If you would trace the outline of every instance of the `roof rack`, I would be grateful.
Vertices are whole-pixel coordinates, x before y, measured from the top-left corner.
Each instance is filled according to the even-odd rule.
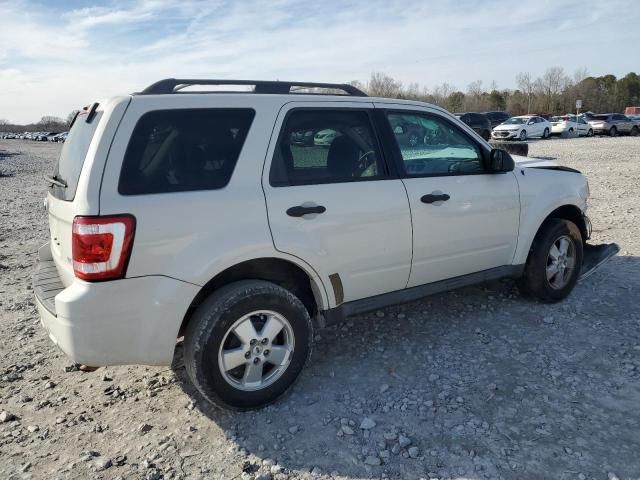
[[[272,81],[246,80],[210,79],[179,79],[169,78],[153,83],[138,94],[168,94],[181,93],[180,90],[186,87],[204,85],[245,85],[254,86],[253,93],[268,94],[289,94],[295,92],[295,87],[308,88],[320,88],[344,91],[346,95],[353,96],[368,96],[363,91],[349,84],[336,84],[326,83],[304,82]],[[198,92],[201,93],[217,93],[215,92]]]

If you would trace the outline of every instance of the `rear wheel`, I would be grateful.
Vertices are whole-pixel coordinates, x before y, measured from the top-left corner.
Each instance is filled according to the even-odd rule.
[[[631,136],[637,136],[639,132],[638,128],[639,127],[635,126],[631,129]]]
[[[609,136],[613,137],[617,136],[617,129],[614,125],[614,127],[611,127],[609,131]]]
[[[549,138],[550,137],[550,133],[548,128],[544,128],[546,129],[544,130],[542,138],[545,139]]]
[[[259,280],[247,280],[230,284],[213,293],[194,313],[186,330],[184,355],[186,370],[192,382],[205,398],[216,405],[244,410],[264,406],[274,401],[290,387],[298,376],[310,354],[313,329],[308,312],[300,300],[287,290],[273,283]]]
[[[571,221],[553,218],[545,222],[537,234],[530,250],[523,277],[518,280],[518,286],[523,294],[534,297],[544,302],[556,302],[566,297],[573,290],[578,278],[583,258],[583,247],[582,238],[579,228]]]

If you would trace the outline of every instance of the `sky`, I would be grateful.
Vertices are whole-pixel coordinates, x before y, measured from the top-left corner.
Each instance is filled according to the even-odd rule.
[[[127,0],[88,1],[0,0],[0,118],[19,123],[35,122],[45,115],[66,117],[70,111],[104,97],[133,93],[162,78],[217,78],[343,82],[368,79],[372,72],[383,72],[406,84],[417,82],[429,88],[446,82],[464,91],[469,83],[481,79],[487,87],[494,81],[501,88],[514,88],[516,74],[527,70],[535,78],[552,66],[562,66],[569,75],[583,67],[593,76],[611,73],[617,76],[640,70],[640,10],[633,0],[582,1],[546,0],[524,1],[482,0],[328,0],[309,2],[294,0]]]

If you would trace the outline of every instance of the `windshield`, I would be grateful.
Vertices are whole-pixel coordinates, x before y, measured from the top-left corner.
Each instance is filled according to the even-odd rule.
[[[503,122],[503,124],[508,125],[513,124],[518,125],[525,124],[528,122],[529,118],[525,117],[526,118],[520,117],[513,117]]]
[[[72,127],[69,131],[54,172],[54,179],[67,185],[64,187],[53,185],[50,188],[52,195],[59,199],[71,202],[74,198],[79,178],[87,153],[95,132],[102,116],[102,112],[97,112],[90,123],[86,122],[86,113],[78,115]]]

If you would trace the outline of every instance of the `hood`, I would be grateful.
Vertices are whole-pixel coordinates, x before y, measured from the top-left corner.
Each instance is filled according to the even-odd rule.
[[[522,127],[523,127],[527,125],[509,124],[501,124],[495,127],[494,126],[494,130],[516,130]]]
[[[580,171],[567,167],[559,165],[550,158],[544,158],[526,157],[515,155],[511,155],[517,167],[526,168],[536,168],[554,170],[570,172],[577,173],[581,173]]]

